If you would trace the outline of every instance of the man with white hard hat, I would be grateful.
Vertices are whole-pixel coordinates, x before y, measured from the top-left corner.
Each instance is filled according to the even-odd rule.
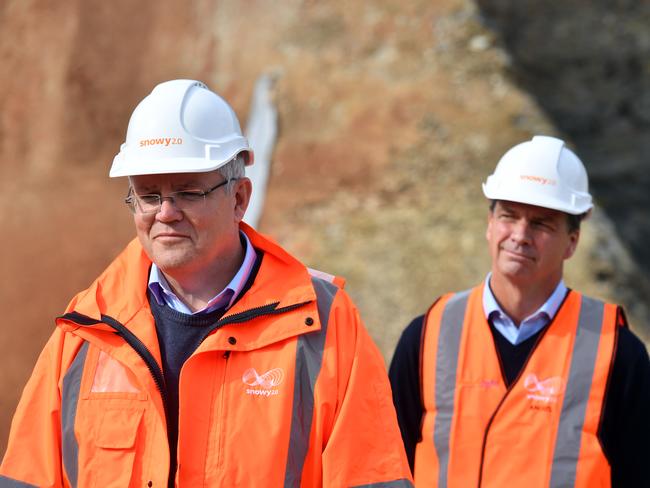
[[[650,435],[650,363],[644,344],[628,329],[622,308],[580,294],[563,283],[563,263],[575,252],[580,234],[580,222],[593,209],[586,170],[580,160],[560,139],[539,135],[508,150],[482,188],[490,202],[486,234],[492,265],[484,282],[469,290],[440,296],[424,315],[416,318],[404,331],[395,352],[389,373],[402,436],[417,487],[626,487],[650,486],[650,471],[647,466]]]
[[[269,239],[242,222],[253,189],[244,167],[253,164],[253,153],[230,106],[200,81],[174,80],[160,84],[137,106],[130,119],[126,139],[110,170],[110,177],[128,177],[129,187],[125,201],[133,216],[137,236],[88,289],[75,296],[61,317],[36,366],[17,408],[0,474],[0,487],[70,487],[325,486],[411,487],[411,476],[403,449],[383,359],[363,325],[341,279],[310,270]]]

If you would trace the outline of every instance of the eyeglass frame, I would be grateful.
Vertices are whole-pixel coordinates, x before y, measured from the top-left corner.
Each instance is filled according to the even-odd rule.
[[[166,196],[158,194],[152,194],[138,195],[132,186],[130,187],[124,202],[134,215],[137,209],[141,215],[154,215],[159,212],[162,206],[163,202],[167,199],[180,210],[181,208],[177,205],[174,194],[175,195],[182,193],[190,193],[198,197],[199,196],[203,197],[203,202],[205,202],[206,196],[213,192],[219,188],[224,186],[241,178],[235,177],[224,180],[215,186],[204,191],[196,189],[184,190],[175,191]],[[154,210],[146,212],[142,210],[140,202],[142,197],[154,197],[154,196],[158,198],[158,203]]]

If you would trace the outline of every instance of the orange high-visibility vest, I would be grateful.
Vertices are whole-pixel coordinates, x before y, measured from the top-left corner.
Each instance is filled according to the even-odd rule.
[[[597,436],[609,370],[613,359],[618,313],[618,308],[570,291],[555,317],[542,333],[520,374],[510,387],[506,388],[494,342],[482,305],[483,285],[461,293],[445,295],[431,307],[425,320],[421,360],[422,396],[425,411],[422,424],[422,440],[416,447],[414,479],[417,487],[463,488],[472,487],[516,488],[557,487],[610,487],[610,468]]]

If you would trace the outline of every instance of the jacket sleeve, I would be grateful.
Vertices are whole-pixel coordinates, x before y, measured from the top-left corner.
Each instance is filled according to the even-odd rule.
[[[421,425],[424,412],[421,397],[420,374],[420,359],[421,339],[424,320],[424,316],[419,316],[412,321],[403,332],[395,350],[389,369],[389,377],[393,393],[393,398],[403,442],[411,470],[414,471],[414,465],[416,445],[421,441]]]
[[[337,364],[336,381],[337,400],[332,417],[331,430],[326,438],[323,454],[323,486],[364,486],[399,487],[412,486],[410,471],[402,444],[384,360],[360,319],[357,309],[344,291],[339,290],[335,297],[329,323],[328,337],[326,341],[324,368],[331,364]]]
[[[612,486],[630,487],[650,486],[650,472],[647,467],[648,455],[648,439],[650,439],[650,421],[648,417],[650,410],[650,360],[644,344],[629,329],[619,328],[619,333],[612,370],[610,376],[599,435],[603,448],[611,466]]]
[[[61,457],[61,402],[62,368],[65,362],[65,357],[73,358],[80,345],[80,340],[75,339],[66,341],[66,335],[57,328],[41,352],[32,374],[25,387],[13,418],[6,452],[0,468],[0,487],[30,486],[47,487],[65,487]]]

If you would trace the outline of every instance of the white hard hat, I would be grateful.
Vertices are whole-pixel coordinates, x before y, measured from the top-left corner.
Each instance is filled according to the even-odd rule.
[[[588,178],[586,170],[579,158],[560,139],[546,136],[535,136],[532,140],[516,145],[505,153],[498,163],[494,172],[483,185],[483,192],[488,199],[518,202],[552,209],[575,215],[585,213],[593,207],[592,198],[588,190]]]
[[[253,152],[242,132],[236,115],[228,103],[201,82],[192,80],[172,80],[157,85],[149,95],[142,100],[134,110],[129,122],[125,143],[121,145],[120,152],[115,156],[109,175],[113,177],[149,174],[158,174],[212,171],[222,166],[243,152],[247,166],[253,164]]]

